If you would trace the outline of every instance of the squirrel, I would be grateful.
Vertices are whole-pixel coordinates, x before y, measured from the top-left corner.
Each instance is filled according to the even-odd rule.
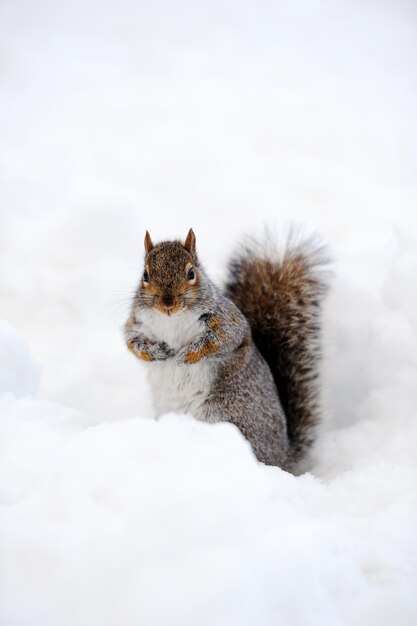
[[[249,241],[229,264],[227,283],[223,292],[210,280],[197,256],[195,234],[191,228],[183,244],[180,240],[166,241],[154,245],[148,230],[145,236],[145,265],[124,330],[125,341],[130,351],[141,360],[149,362],[149,377],[157,416],[167,412],[191,413],[195,418],[208,422],[226,421],[236,425],[250,444],[258,461],[294,472],[309,450],[319,418],[320,313],[327,286],[324,270],[327,262],[322,249],[311,240],[289,246],[281,255],[264,244]]]

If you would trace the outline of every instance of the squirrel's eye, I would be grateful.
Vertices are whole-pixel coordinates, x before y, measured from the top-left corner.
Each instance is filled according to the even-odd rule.
[[[143,277],[143,282],[148,283],[149,281],[149,275],[147,271],[148,270],[144,270]]]
[[[195,272],[193,268],[190,268],[188,271],[187,276],[187,280],[192,281],[190,280],[194,280],[195,276]]]

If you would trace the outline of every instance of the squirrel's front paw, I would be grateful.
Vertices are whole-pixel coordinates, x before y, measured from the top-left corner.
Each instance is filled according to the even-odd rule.
[[[164,342],[152,342],[148,340],[142,341],[138,339],[133,339],[128,342],[128,348],[139,358],[145,361],[166,360],[174,355],[174,351],[170,349],[168,345]]]
[[[149,349],[150,354],[154,357],[155,360],[165,360],[173,356],[174,356],[175,352],[164,342],[159,342],[152,345]]]
[[[195,363],[199,361],[204,355],[202,350],[200,347],[193,344],[189,344],[180,349],[178,353],[176,358],[178,365],[187,365]]]
[[[145,361],[151,361],[155,359],[151,354],[149,350],[149,344],[145,342],[135,339],[131,339],[127,341],[127,346],[130,351],[137,357]]]

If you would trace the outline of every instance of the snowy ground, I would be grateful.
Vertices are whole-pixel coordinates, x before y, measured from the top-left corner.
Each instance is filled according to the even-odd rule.
[[[254,626],[392,626],[410,626],[417,621],[416,453],[417,417],[417,13],[415,0],[208,2],[70,2],[3,0],[0,7],[0,278],[0,512],[0,623],[5,626]],[[228,254],[241,235],[267,221],[281,231],[291,220],[322,233],[333,249],[335,277],[325,313],[324,418],[311,472],[297,478],[257,463],[245,441],[232,426],[199,424],[187,416],[168,416],[154,423],[143,369],[124,348],[120,330],[141,267],[143,231],[148,227],[155,239],[185,235],[190,225],[195,229],[200,254],[211,274],[221,283]]]

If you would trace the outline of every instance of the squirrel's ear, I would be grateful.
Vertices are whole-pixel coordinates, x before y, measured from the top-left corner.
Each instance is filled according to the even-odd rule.
[[[196,250],[196,238],[194,232],[192,228],[190,228],[185,241],[184,246],[185,249],[192,254],[194,254]]]
[[[148,231],[146,229],[146,232],[144,242],[145,249],[146,253],[148,253],[153,249],[154,245],[152,241],[151,237]]]

